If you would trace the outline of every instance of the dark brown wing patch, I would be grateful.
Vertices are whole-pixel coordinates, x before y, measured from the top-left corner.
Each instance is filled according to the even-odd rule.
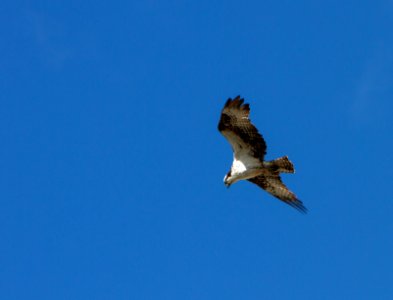
[[[247,180],[257,185],[271,194],[282,201],[298,210],[303,213],[307,213],[307,208],[303,205],[302,201],[297,198],[295,194],[288,189],[282,182],[280,176],[272,174],[271,176],[267,176],[261,175]]]
[[[248,104],[244,104],[244,99],[239,96],[233,99],[229,98],[226,103],[222,111],[218,126],[218,130],[224,135],[231,144],[233,149],[241,149],[246,147],[250,148],[251,154],[254,157],[263,161],[266,151],[266,144],[262,136],[251,122],[249,118],[250,109]]]

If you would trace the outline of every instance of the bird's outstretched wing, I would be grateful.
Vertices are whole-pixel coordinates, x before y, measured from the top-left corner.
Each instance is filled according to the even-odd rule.
[[[299,200],[294,193],[289,190],[283,183],[279,175],[277,174],[273,174],[270,176],[261,175],[247,180],[257,185],[279,199],[303,213],[307,213],[307,208],[303,205],[302,201]]]
[[[231,145],[234,152],[235,157],[239,157],[243,155],[249,155],[256,158],[262,162],[266,153],[266,144],[263,138],[256,128],[251,122],[249,118],[250,109],[248,104],[244,104],[244,99],[239,96],[233,99],[229,98],[226,103],[222,111],[218,126],[218,130],[221,132]]]

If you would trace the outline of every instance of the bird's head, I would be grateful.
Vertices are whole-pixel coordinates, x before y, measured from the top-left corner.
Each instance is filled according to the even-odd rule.
[[[225,186],[228,188],[229,188],[232,183],[233,183],[231,179],[232,179],[231,176],[231,171],[229,171],[225,176],[223,181],[224,181]]]

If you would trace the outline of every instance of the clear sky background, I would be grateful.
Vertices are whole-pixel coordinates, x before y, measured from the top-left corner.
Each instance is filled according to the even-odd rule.
[[[0,94],[0,299],[393,299],[393,197],[391,192],[393,171],[393,1],[363,1],[76,1],[3,1],[1,5]],[[267,160],[287,154],[296,166],[296,175],[283,175],[284,181],[303,201],[310,213],[304,216],[248,182],[240,182],[227,189],[222,181],[232,162],[231,147],[216,129],[220,112],[227,98],[241,94],[251,106],[251,118],[265,138],[268,146]]]

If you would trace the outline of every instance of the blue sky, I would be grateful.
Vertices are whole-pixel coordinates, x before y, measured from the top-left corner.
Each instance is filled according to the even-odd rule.
[[[393,201],[391,192],[393,173],[393,101],[393,1],[137,1],[5,1],[0,12],[2,44],[0,48],[0,136],[2,141],[0,176],[0,299],[393,299]],[[296,175],[283,175],[284,182],[303,200],[310,213],[303,215],[247,182],[236,183],[228,191],[222,181],[232,162],[231,148],[216,129],[220,111],[227,98],[241,94],[251,106],[251,118],[265,138],[268,146],[267,160],[287,154],[297,169]]]

